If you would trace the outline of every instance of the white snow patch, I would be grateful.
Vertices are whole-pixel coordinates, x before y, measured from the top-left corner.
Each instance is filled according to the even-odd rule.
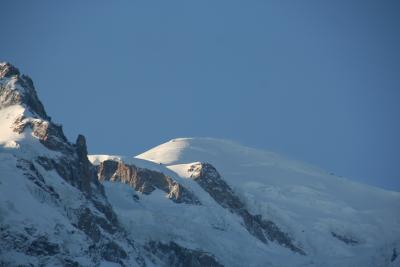
[[[23,138],[23,136],[25,135],[14,132],[12,126],[17,119],[23,115],[25,110],[22,106],[18,105],[15,105],[1,109],[0,110],[0,127],[1,125],[0,134],[0,146],[11,147],[16,147],[17,141]]]

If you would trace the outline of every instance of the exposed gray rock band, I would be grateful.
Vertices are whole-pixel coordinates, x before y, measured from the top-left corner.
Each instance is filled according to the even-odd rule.
[[[268,243],[268,240],[279,243],[281,245],[288,248],[293,251],[300,254],[305,255],[305,252],[299,247],[294,244],[294,241],[273,222],[268,220],[263,219],[261,215],[252,215],[247,209],[244,204],[226,182],[221,177],[217,170],[210,163],[200,163],[198,164],[192,165],[189,171],[193,173],[191,177],[193,179],[220,205],[241,217],[248,232],[264,243]]]

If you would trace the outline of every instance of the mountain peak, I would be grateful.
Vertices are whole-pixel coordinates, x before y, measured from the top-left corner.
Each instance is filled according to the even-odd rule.
[[[33,113],[46,120],[51,120],[49,116],[47,115],[43,105],[39,99],[35,90],[33,82],[30,77],[24,75],[20,75],[20,71],[16,67],[11,64],[7,62],[2,62],[0,65],[0,109],[15,105],[19,105],[23,106]]]
[[[14,66],[11,64],[7,62],[1,62],[0,65],[0,78],[9,77],[17,75],[20,75],[20,73],[18,69]]]

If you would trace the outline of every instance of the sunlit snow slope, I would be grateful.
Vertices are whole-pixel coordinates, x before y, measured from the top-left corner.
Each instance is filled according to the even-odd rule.
[[[314,261],[346,264],[359,266],[372,265],[380,266],[385,262],[392,265],[389,260],[394,248],[399,246],[400,236],[400,193],[388,191],[351,181],[328,173],[310,165],[286,159],[276,154],[247,147],[228,141],[209,138],[182,138],[169,141],[137,156],[139,158],[163,164],[182,177],[190,177],[191,173],[188,169],[192,162],[209,162],[218,170],[222,177],[240,196],[254,213],[272,220],[293,235],[303,246],[308,255],[312,255]]]

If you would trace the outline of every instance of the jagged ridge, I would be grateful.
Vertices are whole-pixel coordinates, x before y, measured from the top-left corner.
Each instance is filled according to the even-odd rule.
[[[0,108],[4,108],[10,106],[19,104],[24,106],[30,110],[33,114],[37,114],[40,118],[51,121],[51,119],[46,113],[43,105],[38,97],[32,80],[29,76],[25,75],[21,75],[18,69],[9,63],[4,62],[0,64]]]

